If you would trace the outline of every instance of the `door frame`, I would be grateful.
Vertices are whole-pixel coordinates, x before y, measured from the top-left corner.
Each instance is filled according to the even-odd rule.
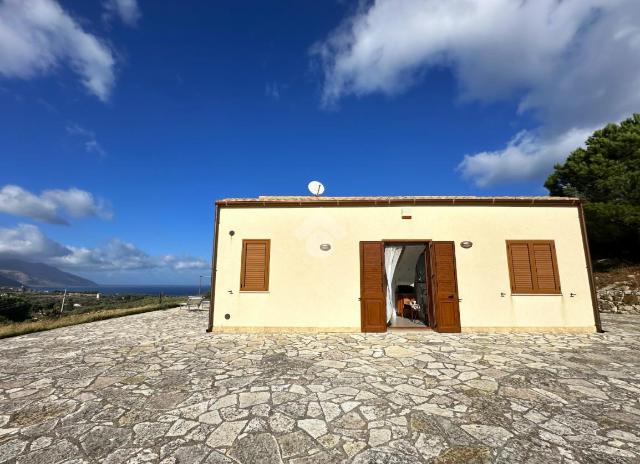
[[[428,280],[427,295],[430,307],[433,308],[434,319],[437,308],[433,307],[434,302],[433,293],[433,287],[431,283],[431,270],[430,247],[430,243],[434,240],[430,239],[382,239],[383,249],[388,245],[426,245],[429,254],[429,258],[426,262],[425,272]],[[429,317],[429,326],[419,327],[404,327],[401,329],[416,330],[434,330],[433,324],[436,322]],[[383,276],[386,281],[386,269],[383,265]],[[385,292],[385,303],[386,301],[387,285],[383,285]]]

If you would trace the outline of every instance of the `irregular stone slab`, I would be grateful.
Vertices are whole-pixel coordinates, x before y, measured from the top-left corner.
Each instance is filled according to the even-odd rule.
[[[282,451],[282,458],[286,459],[295,456],[306,454],[308,450],[316,446],[317,446],[313,439],[306,433],[302,431],[298,431],[277,437],[277,441]]]
[[[129,441],[131,434],[130,430],[111,426],[96,426],[90,430],[87,434],[82,437],[80,441],[82,447],[87,454],[94,456],[103,456],[116,449],[124,446]]]
[[[199,422],[184,420],[179,418],[171,427],[165,436],[171,437],[182,436],[186,434],[190,430],[197,426]]]
[[[53,444],[46,448],[20,456],[16,461],[17,464],[56,464],[67,460],[71,457],[80,455],[77,447],[67,440],[63,440]]]
[[[202,444],[197,445],[181,446],[161,462],[174,463],[191,463],[195,464],[199,463],[209,455],[210,451],[206,446]]]
[[[241,421],[229,422],[223,422],[215,431],[211,433],[206,442],[207,445],[213,448],[222,447],[228,447],[232,445],[238,435],[243,429],[247,422],[246,420],[239,420]]]
[[[269,392],[256,392],[252,393],[240,393],[239,398],[239,408],[247,408],[259,404],[268,402],[271,396]]]
[[[164,435],[169,429],[171,425],[169,423],[151,422],[145,422],[134,425],[133,430],[135,434],[134,440],[137,442],[146,443],[152,443],[158,438]]]
[[[293,430],[295,426],[295,420],[279,412],[275,412],[269,419],[269,425],[272,431],[276,433],[284,433],[289,432]]]
[[[0,464],[11,460],[15,458],[24,451],[28,443],[27,441],[18,439],[14,439],[8,441],[4,443],[0,443]]]
[[[369,431],[369,437],[368,444],[372,447],[376,447],[387,442],[391,439],[391,430],[385,429],[373,429]]]
[[[434,461],[435,464],[457,464],[461,463],[470,464],[488,464],[492,462],[490,451],[490,449],[485,447],[452,447],[442,452]]]
[[[326,423],[322,420],[318,419],[304,419],[297,422],[298,427],[305,431],[314,438],[317,438],[327,433],[327,427]]]
[[[387,347],[384,351],[386,356],[394,358],[412,358],[416,356],[415,352],[411,350],[401,346],[394,346]]]
[[[279,448],[275,438],[271,434],[265,433],[254,435],[248,435],[238,440],[229,452],[230,456],[242,463],[249,463],[280,464],[283,462],[281,457]]]
[[[492,426],[480,424],[471,424],[467,425],[463,425],[460,427],[479,441],[492,447],[502,447],[513,435],[512,433],[499,426]]]

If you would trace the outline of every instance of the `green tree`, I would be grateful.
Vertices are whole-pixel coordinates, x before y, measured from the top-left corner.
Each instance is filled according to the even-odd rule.
[[[579,148],[572,153],[563,164],[556,165],[555,170],[545,182],[545,186],[553,196],[575,196],[583,200],[590,244],[594,257],[603,258],[617,258],[640,262],[640,113],[633,116],[619,124],[610,124],[590,136],[586,143],[586,148]]]

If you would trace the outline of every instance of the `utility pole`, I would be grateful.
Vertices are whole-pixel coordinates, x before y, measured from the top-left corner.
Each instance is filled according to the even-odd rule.
[[[64,309],[64,306],[67,292],[67,288],[66,290],[65,288],[64,293],[61,307],[60,311],[61,315]]]

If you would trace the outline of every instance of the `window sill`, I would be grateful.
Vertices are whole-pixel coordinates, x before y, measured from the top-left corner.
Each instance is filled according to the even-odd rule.
[[[270,293],[270,291],[268,290],[241,290],[238,292],[242,294],[247,293]]]
[[[511,296],[562,296],[562,293],[513,293],[512,291]]]

